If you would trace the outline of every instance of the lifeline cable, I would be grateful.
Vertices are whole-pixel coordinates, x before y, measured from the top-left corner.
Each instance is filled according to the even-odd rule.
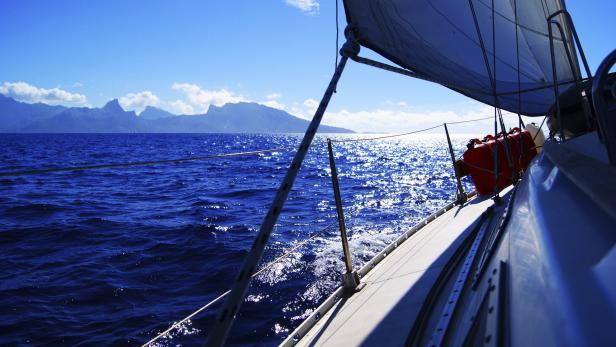
[[[228,290],[193,312],[181,320],[173,324],[167,329],[162,332],[142,345],[140,347],[147,347],[184,323],[193,317],[227,296],[232,290]],[[305,240],[300,242],[282,255],[268,263],[251,276],[255,277],[287,257],[301,247],[307,243],[331,228],[337,224],[333,223],[318,231]]]
[[[190,314],[183,319],[175,323],[170,327],[141,346],[143,347],[148,346],[164,336],[185,322],[222,299],[230,293],[230,290],[228,290]],[[255,277],[283,259],[287,257],[292,253],[316,237],[332,227],[337,223],[332,223],[332,224],[314,234],[307,239],[299,243],[284,254],[275,259],[253,274],[251,277]],[[338,140],[332,140],[332,142],[347,142],[368,141],[386,138],[398,137],[435,129],[443,125],[441,124],[434,126],[407,133],[382,136],[364,139]],[[276,148],[278,149],[263,150],[261,151],[234,153],[216,156],[209,156],[208,158],[213,157],[239,155],[242,154],[253,154],[271,151],[289,149],[287,148]],[[481,118],[447,123],[448,124],[458,124],[479,121],[488,119],[492,119],[492,117]],[[377,202],[373,201],[362,208],[363,209],[372,207]],[[426,189],[424,187],[414,186],[414,188]],[[197,160],[201,158],[188,158],[192,160]],[[358,212],[360,209],[357,209],[351,213]],[[73,168],[76,170],[79,168]],[[179,160],[183,161],[187,160]],[[167,162],[171,161],[163,161]]]
[[[348,142],[370,141],[375,140],[387,138],[399,137],[413,134],[423,132],[430,130],[435,129],[442,126],[442,124],[440,124],[435,126],[418,130],[410,132],[398,134],[380,136],[371,138],[369,138],[349,139],[339,140],[332,139],[331,142],[341,143]]]
[[[330,141],[338,143],[351,142],[369,141],[387,138],[400,137],[435,129],[442,126],[442,123],[434,126],[410,132],[397,134],[387,135],[369,138],[349,139],[343,139],[339,140],[333,139]],[[492,119],[494,118],[491,115],[490,117],[486,117],[467,120],[451,122],[447,122],[444,124],[451,125],[460,124],[473,122]]]
[[[147,161],[123,163],[117,163],[57,168],[16,171],[10,171],[0,172],[0,177],[5,176],[18,176],[44,174],[58,172],[77,171],[97,169],[140,166],[145,166],[161,164],[179,163],[227,157],[231,157],[257,154],[270,152],[294,150],[296,147],[283,147],[253,151],[228,153],[222,154],[204,156],[173,159],[154,161]],[[366,141],[404,136],[422,132],[435,129],[443,125],[441,124],[435,126],[405,133],[381,136],[373,138],[352,139],[344,140],[336,140],[332,139],[332,142],[351,142]],[[445,124],[451,125],[460,124],[492,119],[492,117],[479,118],[467,120],[451,122]]]
[[[8,172],[0,172],[0,176],[12,176],[33,175],[57,172],[76,171],[96,169],[100,169],[121,167],[144,166],[150,165],[174,163],[181,163],[191,161],[205,160],[209,159],[257,154],[271,152],[290,150],[294,149],[294,147],[285,147],[281,148],[277,148],[253,151],[229,153],[194,157],[190,157],[175,159],[171,159],[155,161],[147,161],[123,163],[118,163],[69,167],[33,170],[29,170]]]
[[[494,118],[491,116],[487,117],[468,120],[451,122],[446,122],[447,125],[453,125],[458,124],[467,123],[484,120],[488,120]]]

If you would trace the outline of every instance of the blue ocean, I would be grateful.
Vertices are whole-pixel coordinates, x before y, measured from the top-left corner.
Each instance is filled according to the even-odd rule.
[[[260,154],[153,165],[0,177],[0,345],[36,346],[41,345],[68,346],[94,345],[139,346],[230,288],[294,153],[302,135],[186,134],[0,134],[0,172],[158,160],[279,148],[283,149]],[[310,237],[314,238],[256,276],[228,339],[229,345],[274,345],[280,342],[339,285],[344,266],[335,209],[325,135],[317,135],[269,242],[261,267],[287,252]],[[334,148],[354,267],[358,268],[401,233],[452,199],[456,188],[444,134],[420,134],[379,140],[334,143]],[[157,342],[159,346],[194,345],[203,344],[221,302],[208,308]],[[336,139],[358,139],[370,135],[331,135]],[[464,147],[464,138],[453,139],[458,154]]]

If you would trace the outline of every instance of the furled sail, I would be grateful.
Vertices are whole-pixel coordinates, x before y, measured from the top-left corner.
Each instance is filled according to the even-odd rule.
[[[434,80],[441,81],[446,86],[480,101],[509,111],[532,116],[544,115],[549,112],[554,103],[553,76],[547,17],[565,7],[560,0],[358,0],[344,0],[347,20],[360,45],[370,49],[402,67]],[[579,76],[579,68],[571,40],[568,22],[562,14],[553,18],[562,26],[565,38],[553,24],[554,50],[559,91],[563,92],[572,87],[575,76]],[[570,65],[565,47],[571,52],[572,61]]]

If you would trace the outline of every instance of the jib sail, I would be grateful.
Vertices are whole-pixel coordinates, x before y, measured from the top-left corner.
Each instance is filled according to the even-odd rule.
[[[344,0],[347,20],[360,45],[370,49],[402,67],[435,80],[442,81],[450,88],[483,102],[513,112],[534,116],[545,115],[554,103],[553,77],[547,17],[565,7],[560,0],[354,0]],[[569,34],[569,26],[563,14],[553,18],[560,23],[566,36],[563,38],[556,25],[553,25],[554,49],[559,89],[562,93],[573,86],[574,76],[579,75],[576,56]],[[565,46],[570,50],[573,62],[573,68],[567,57]]]

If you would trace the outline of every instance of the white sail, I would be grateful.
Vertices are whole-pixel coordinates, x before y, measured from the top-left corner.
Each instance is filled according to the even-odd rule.
[[[361,45],[373,50],[400,66],[439,81],[443,81],[451,88],[478,100],[511,111],[533,116],[545,115],[554,104],[553,77],[547,17],[564,8],[560,0],[457,0],[344,0],[348,22]],[[574,76],[579,75],[575,52],[571,51],[573,62],[572,68],[564,47],[571,49],[569,26],[563,15],[558,15],[553,19],[560,23],[565,33],[564,41],[556,25],[552,25],[553,31],[557,79],[560,85],[559,89],[562,93],[573,85]],[[494,97],[493,79],[498,99]]]

